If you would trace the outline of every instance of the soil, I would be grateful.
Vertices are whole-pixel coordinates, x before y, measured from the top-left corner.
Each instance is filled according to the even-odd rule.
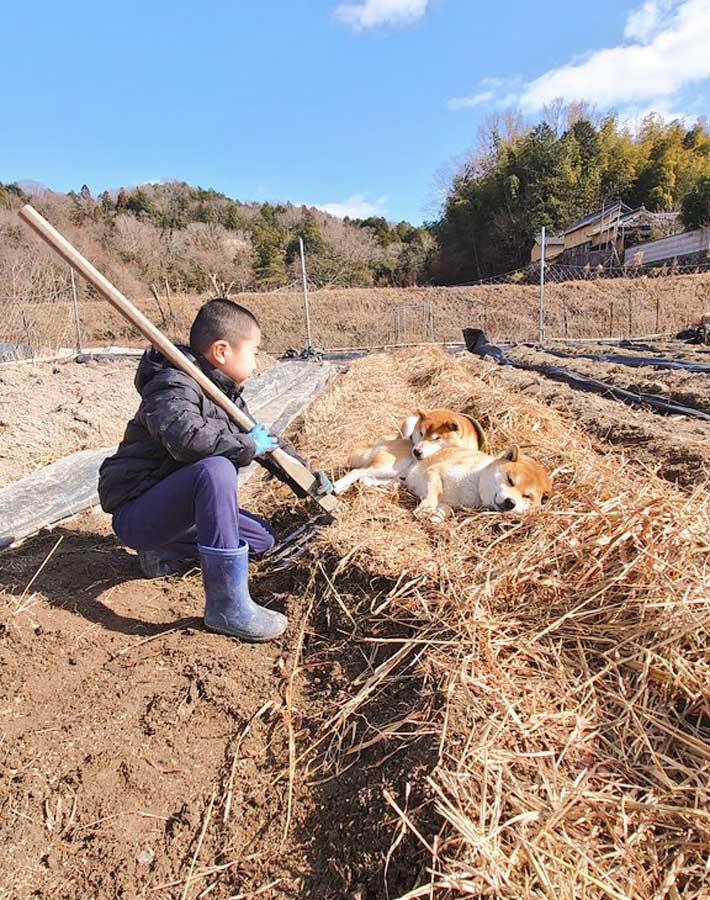
[[[603,381],[611,385],[630,390],[659,395],[672,402],[710,413],[710,374],[685,372],[677,370],[658,369],[650,366],[629,366],[622,364],[584,358],[579,356],[567,358],[529,348],[517,346],[505,352],[512,359],[539,365],[552,365]]]
[[[622,346],[603,341],[598,341],[579,343],[559,342],[555,344],[555,349],[559,349],[572,356],[579,354],[618,354],[635,357],[644,357],[655,356],[670,360],[684,360],[706,364],[710,364],[710,348],[702,345],[692,345],[681,341],[652,339],[648,341],[631,342],[631,346]]]
[[[137,397],[133,383],[136,366],[136,360],[78,363],[67,360],[32,364],[8,363],[0,365],[0,486],[25,476],[36,470],[75,451],[113,445],[120,440],[125,426],[137,407]]]
[[[322,608],[306,626],[303,616],[314,595],[305,586],[306,573],[294,565],[286,576],[255,571],[250,582],[254,599],[283,610],[287,595],[290,627],[282,642],[252,646],[206,632],[201,623],[202,590],[198,573],[152,582],[141,579],[135,555],[119,547],[104,516],[93,512],[3,555],[4,594],[0,592],[0,699],[2,769],[0,839],[7,852],[0,879],[0,897],[87,898],[182,897],[192,859],[197,878],[185,896],[195,897],[212,884],[217,898],[264,889],[265,897],[369,898],[384,896],[381,869],[392,838],[381,822],[387,817],[381,786],[403,791],[403,780],[432,765],[427,749],[415,746],[390,761],[382,746],[361,755],[358,766],[323,784],[296,780],[288,838],[283,840],[288,804],[288,722],[290,718],[299,750],[306,746],[318,723],[346,694],[347,680],[362,672],[363,656],[357,644],[343,642],[347,620]],[[392,856],[388,871],[389,888],[404,893],[421,871],[416,845],[407,839]],[[286,700],[301,629],[307,665]],[[23,591],[60,538],[61,543],[27,593]],[[383,699],[388,715],[402,700],[393,692]],[[377,764],[381,778],[372,781],[368,766]]]

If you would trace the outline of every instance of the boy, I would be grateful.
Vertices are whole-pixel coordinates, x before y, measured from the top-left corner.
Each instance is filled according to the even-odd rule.
[[[153,348],[147,350],[140,361],[134,383],[142,399],[136,416],[129,422],[116,454],[103,462],[99,477],[99,496],[103,510],[113,515],[112,527],[123,544],[137,550],[144,575],[158,577],[176,572],[187,562],[200,558],[206,599],[204,620],[208,629],[252,641],[265,641],[280,637],[288,624],[285,616],[255,604],[248,591],[248,553],[263,553],[274,545],[274,534],[266,521],[237,507],[237,472],[255,459],[271,470],[266,452],[279,446],[278,440],[260,423],[244,434],[220,407],[211,401],[192,378],[175,367]],[[236,405],[249,413],[241,394],[243,383],[254,373],[261,332],[252,312],[228,299],[218,298],[203,304],[190,329],[190,347],[179,347]]]

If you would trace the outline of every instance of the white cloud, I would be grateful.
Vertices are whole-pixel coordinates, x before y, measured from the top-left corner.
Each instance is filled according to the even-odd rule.
[[[591,52],[581,59],[551,70],[522,85],[514,79],[487,78],[481,81],[479,92],[470,97],[456,98],[449,101],[450,108],[457,109],[495,100],[497,107],[518,106],[526,113],[535,113],[558,98],[568,101],[586,101],[601,109],[618,108],[622,119],[640,118],[647,111],[658,111],[665,118],[692,118],[691,114],[677,112],[681,92],[710,78],[710,0],[644,0],[626,19],[624,35],[628,42]],[[495,97],[486,96],[493,91]]]
[[[471,108],[495,101],[496,106],[502,106],[512,101],[513,105],[517,100],[522,80],[518,77],[503,78],[499,77],[484,77],[478,82],[477,89],[469,95],[449,99],[447,103],[449,109],[456,110]]]
[[[389,199],[388,195],[383,195],[373,202],[368,201],[364,194],[355,194],[340,202],[332,202],[320,204],[314,204],[317,209],[338,217],[343,218],[347,216],[351,218],[367,218],[371,216],[384,216],[386,212],[386,205]]]
[[[638,106],[619,107],[618,113],[620,122],[634,132],[638,132],[645,118],[652,114],[658,116],[665,122],[679,120],[688,128],[698,117],[698,113],[684,112],[667,103],[667,99],[663,98]]]
[[[628,16],[623,35],[627,38],[645,43],[659,31],[665,17],[673,4],[669,0],[647,0],[640,7],[632,11]]]
[[[494,90],[486,90],[470,96],[458,98],[453,98],[448,101],[449,108],[453,110],[465,108],[471,108],[490,101],[496,97]]]
[[[335,15],[342,22],[357,31],[361,31],[383,25],[390,25],[411,24],[425,15],[429,0],[362,0],[362,2],[348,2],[339,4],[336,8]]]
[[[594,52],[581,63],[567,65],[549,71],[526,85],[517,100],[526,112],[539,111],[545,104],[559,97],[568,100],[588,100],[602,107],[624,104],[637,104],[671,98],[684,87],[710,77],[710,0],[684,0],[648,42],[621,45]],[[649,13],[645,5],[629,16],[627,26],[637,38],[642,34],[648,37],[658,26],[660,13],[657,3]]]

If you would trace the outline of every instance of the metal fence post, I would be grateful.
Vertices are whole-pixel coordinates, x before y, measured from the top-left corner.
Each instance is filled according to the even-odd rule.
[[[74,315],[76,332],[76,348],[77,354],[82,354],[82,348],[79,309],[74,269],[70,266],[70,271],[72,294]]]
[[[544,304],[545,282],[545,253],[546,231],[545,226],[542,226],[541,233],[541,247],[540,270],[540,294],[539,309],[538,332],[538,342],[542,343],[544,339]]]
[[[312,347],[310,320],[309,300],[308,295],[308,286],[305,259],[305,253],[303,239],[299,237],[300,256],[301,260],[302,276],[304,300],[305,321],[306,329],[306,348],[307,353],[311,351]]]

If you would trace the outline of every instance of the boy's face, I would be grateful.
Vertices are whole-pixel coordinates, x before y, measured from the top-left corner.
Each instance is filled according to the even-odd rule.
[[[213,342],[205,356],[216,367],[238,384],[243,384],[256,371],[256,354],[259,349],[261,338],[261,330],[256,326],[249,337],[238,340],[233,343],[223,339]]]

